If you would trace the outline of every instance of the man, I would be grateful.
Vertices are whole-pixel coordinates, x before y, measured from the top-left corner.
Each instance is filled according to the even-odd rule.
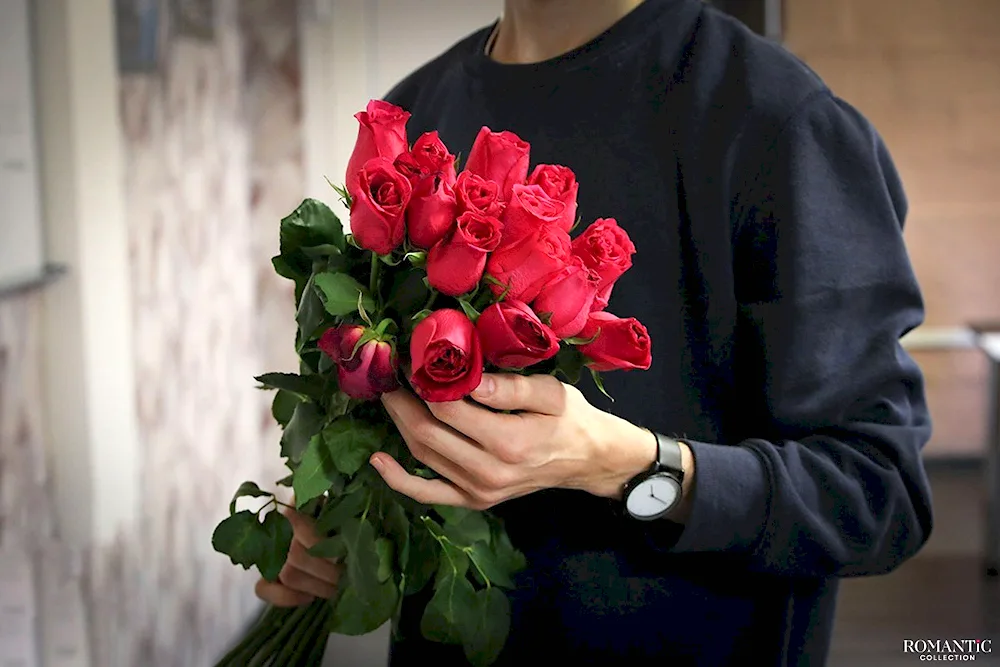
[[[480,127],[513,131],[532,145],[531,162],[567,165],[577,174],[583,220],[614,216],[639,248],[632,268],[615,288],[608,311],[642,320],[654,345],[651,370],[606,376],[614,405],[585,385],[582,394],[547,377],[489,376],[470,402],[426,406],[404,389],[383,398],[415,456],[449,481],[414,478],[383,453],[371,459],[390,486],[423,502],[494,508],[531,564],[512,596],[513,629],[499,664],[609,665],[622,658],[653,658],[665,665],[822,665],[828,651],[839,577],[887,573],[919,550],[932,530],[931,500],[920,453],[931,431],[920,371],[899,345],[899,338],[923,320],[922,300],[900,235],[907,204],[896,172],[879,136],[858,112],[835,96],[799,60],[697,0],[508,0],[499,23],[464,40],[399,84],[386,98],[411,112],[410,137],[435,128],[451,151],[467,153]],[[259,595],[278,604],[294,604],[333,593],[337,568],[303,556],[299,546],[278,584],[260,584]],[[626,510],[626,490],[647,477],[658,456],[683,490],[665,516],[649,521]],[[406,639],[392,648],[392,665],[464,665],[459,649],[421,642],[414,615],[404,613]],[[299,540],[310,542],[309,527],[295,517]]]

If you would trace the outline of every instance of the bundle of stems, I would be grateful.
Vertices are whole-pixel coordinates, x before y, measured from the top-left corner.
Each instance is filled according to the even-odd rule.
[[[231,650],[217,663],[215,667],[321,667],[329,636],[329,626],[334,607],[329,600],[318,599],[309,604],[293,608],[285,608],[268,605],[240,643]]]

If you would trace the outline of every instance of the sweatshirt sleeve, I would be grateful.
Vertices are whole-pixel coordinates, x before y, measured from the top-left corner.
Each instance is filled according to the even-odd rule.
[[[696,462],[691,515],[672,552],[728,551],[745,554],[752,569],[790,576],[848,576],[886,573],[917,552],[927,539],[932,527],[931,497],[920,454],[932,431],[920,370],[900,344],[900,337],[923,321],[922,298],[903,242],[902,229],[907,207],[901,183],[881,138],[856,110],[826,92],[813,96],[795,113],[766,152],[760,172],[745,188],[734,237],[734,276],[739,312],[734,358],[742,414],[736,416],[747,439],[734,445],[689,442]]]

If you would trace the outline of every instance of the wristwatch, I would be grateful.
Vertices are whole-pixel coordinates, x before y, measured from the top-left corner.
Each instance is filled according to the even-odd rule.
[[[639,520],[650,521],[662,518],[678,505],[681,499],[684,473],[682,466],[681,447],[679,441],[659,433],[653,433],[657,442],[657,458],[650,468],[629,481],[624,490],[625,511],[632,517]]]

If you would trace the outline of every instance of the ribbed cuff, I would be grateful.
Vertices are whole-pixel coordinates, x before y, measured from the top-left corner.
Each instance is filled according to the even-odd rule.
[[[670,551],[677,553],[715,551],[744,551],[755,544],[766,522],[769,491],[768,477],[763,464],[757,455],[749,449],[741,446],[727,446],[683,440],[691,449],[695,464],[695,476],[691,509],[687,522],[678,540]]]

